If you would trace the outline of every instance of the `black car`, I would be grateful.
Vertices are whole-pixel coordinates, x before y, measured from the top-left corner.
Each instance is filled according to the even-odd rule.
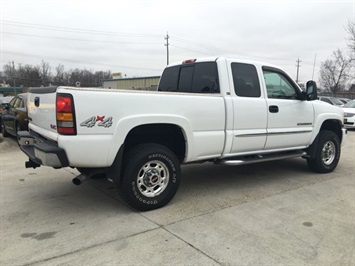
[[[2,125],[2,133],[4,137],[8,137],[10,134],[16,136],[18,131],[24,130],[28,130],[28,125],[27,104],[27,95],[25,92],[14,97],[9,103],[4,105],[4,110],[1,115]]]
[[[2,119],[1,121],[2,117],[2,113],[5,112],[7,104],[15,97],[12,96],[8,96],[4,97],[0,97],[0,128],[1,130]]]

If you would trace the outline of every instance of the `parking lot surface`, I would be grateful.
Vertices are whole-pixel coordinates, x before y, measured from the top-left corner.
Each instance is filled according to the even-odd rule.
[[[0,145],[0,265],[193,265],[355,265],[355,131],[349,131],[338,168],[331,174],[317,174],[310,171],[304,159],[298,158],[236,167],[215,165],[209,163],[183,166],[181,185],[174,199],[164,208],[147,212],[137,212],[128,207],[120,200],[114,187],[104,179],[93,179],[75,187],[70,180],[79,173],[74,169],[54,169],[47,167],[25,170],[24,163],[28,158],[19,150],[15,139],[7,138]]]

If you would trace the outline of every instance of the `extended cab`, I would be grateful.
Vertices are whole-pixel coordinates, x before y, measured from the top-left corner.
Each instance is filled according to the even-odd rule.
[[[55,168],[76,167],[81,174],[72,181],[78,185],[86,178],[98,173],[105,173],[107,178],[117,186],[121,195],[130,205],[139,210],[150,210],[164,206],[174,197],[179,185],[181,164],[205,161],[210,161],[217,164],[236,165],[293,157],[305,158],[310,168],[317,172],[325,173],[333,171],[337,165],[340,157],[341,145],[344,141],[346,131],[343,127],[343,112],[340,108],[318,101],[316,84],[312,81],[307,82],[305,92],[282,70],[275,66],[263,63],[219,57],[186,61],[170,65],[164,70],[157,91],[136,91],[89,88],[66,87],[30,88],[28,98],[29,132],[19,131],[19,143],[21,148],[29,157],[26,167],[50,166]]]

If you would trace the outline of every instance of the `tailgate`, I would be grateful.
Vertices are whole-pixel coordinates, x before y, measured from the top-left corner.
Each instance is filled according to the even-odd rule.
[[[48,136],[55,132],[56,133],[56,98],[56,93],[57,87],[43,87],[39,88],[30,88],[28,96],[28,114],[30,122],[29,127],[33,130],[39,128],[41,132],[38,132]]]

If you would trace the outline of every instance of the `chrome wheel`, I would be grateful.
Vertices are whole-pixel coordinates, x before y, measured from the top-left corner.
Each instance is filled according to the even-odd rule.
[[[169,182],[169,172],[167,166],[163,162],[159,161],[149,161],[139,170],[137,178],[137,186],[139,190],[144,196],[149,197],[154,197],[162,193],[166,188]]]
[[[327,141],[324,145],[321,154],[322,160],[325,165],[329,165],[333,162],[336,155],[336,148],[334,142],[330,141]]]

